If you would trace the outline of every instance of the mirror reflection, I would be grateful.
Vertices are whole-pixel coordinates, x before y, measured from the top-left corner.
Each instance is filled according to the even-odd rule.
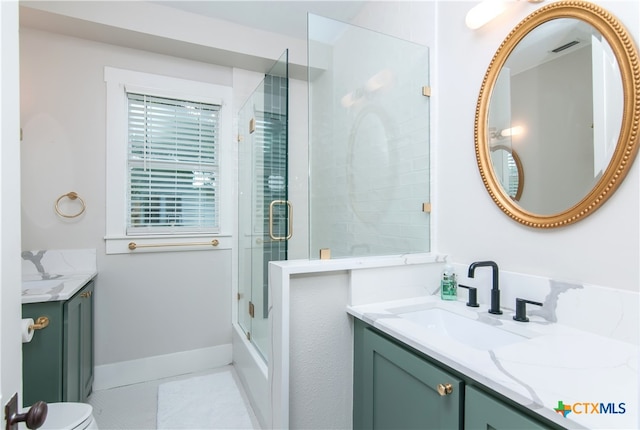
[[[491,148],[491,159],[497,177],[502,187],[509,197],[516,201],[520,200],[524,186],[524,174],[518,154],[508,147],[502,145],[498,145]]]
[[[565,211],[580,202],[595,186],[608,166],[617,144],[622,123],[623,103],[623,84],[617,60],[607,40],[589,23],[574,18],[560,18],[547,21],[530,31],[510,53],[498,75],[491,96],[486,127],[486,140],[491,152],[492,167],[505,192],[525,210],[544,215],[549,215]],[[512,154],[516,154],[521,165],[517,166]],[[528,180],[518,182],[518,174]]]

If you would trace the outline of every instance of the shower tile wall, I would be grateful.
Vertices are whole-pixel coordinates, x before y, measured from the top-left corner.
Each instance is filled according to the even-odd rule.
[[[382,255],[429,251],[429,214],[422,212],[422,204],[430,201],[429,184],[429,98],[422,95],[422,87],[429,85],[428,64],[428,48],[357,27],[342,24],[342,31],[330,42],[310,39],[309,57],[310,71],[310,158],[311,162],[310,207],[311,223],[310,256],[317,259],[319,248],[330,248],[332,257]],[[317,17],[319,22],[310,21],[310,25],[325,25],[332,20]]]
[[[265,232],[269,231],[269,204],[274,200],[288,201],[287,184],[287,120],[288,86],[286,78],[270,75],[266,75],[264,82],[264,119],[263,150],[261,154],[264,158],[264,163],[259,163],[264,166],[263,179],[263,189],[264,193],[263,202],[264,207],[262,224]],[[268,281],[268,261],[287,260],[287,242],[267,240],[263,249],[264,253],[263,283],[264,297],[267,297]],[[287,206],[283,204],[273,206],[273,232],[276,237],[285,237],[288,233],[288,227]],[[264,300],[264,315],[267,315],[268,300]]]

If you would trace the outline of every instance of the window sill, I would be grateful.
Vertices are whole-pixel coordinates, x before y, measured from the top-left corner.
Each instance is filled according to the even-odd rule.
[[[232,249],[232,237],[229,235],[172,235],[170,236],[131,236],[105,237],[106,254],[134,254],[154,252],[208,251],[226,249]]]

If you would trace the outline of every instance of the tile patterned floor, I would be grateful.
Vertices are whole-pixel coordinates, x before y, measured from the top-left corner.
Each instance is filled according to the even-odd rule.
[[[94,417],[100,430],[155,430],[156,428],[158,386],[162,383],[234,369],[232,365],[206,371],[132,385],[105,390],[95,391],[89,398],[88,403],[92,405]],[[254,415],[250,412],[252,421],[256,429],[260,428]],[[249,403],[241,386],[238,381],[239,389],[248,406]]]

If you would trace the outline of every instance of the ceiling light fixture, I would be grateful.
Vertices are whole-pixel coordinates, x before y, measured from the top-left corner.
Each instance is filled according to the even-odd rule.
[[[465,18],[465,22],[468,28],[473,30],[478,29],[504,12],[506,8],[506,2],[503,0],[484,0],[468,11]]]

